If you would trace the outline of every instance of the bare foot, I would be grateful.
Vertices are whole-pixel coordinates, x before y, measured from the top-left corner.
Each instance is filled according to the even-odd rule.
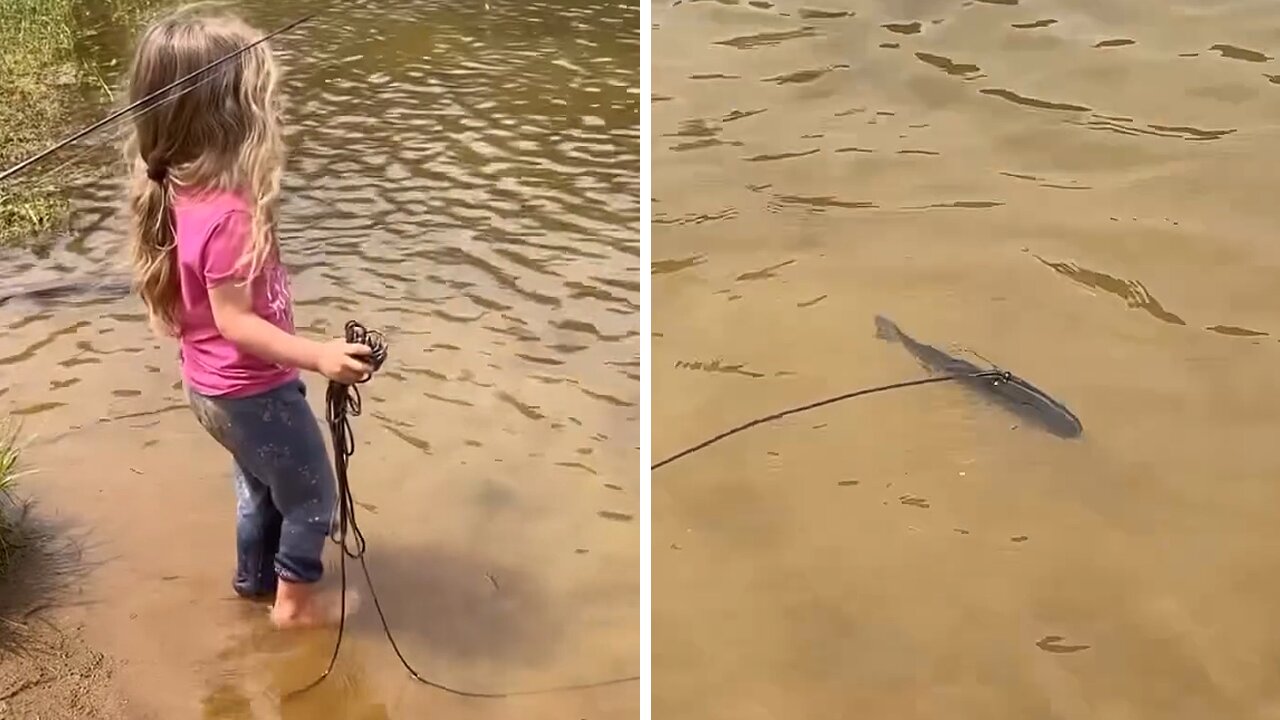
[[[336,592],[318,590],[312,585],[281,582],[279,590],[270,614],[271,619],[276,628],[281,630],[312,628],[337,624],[343,617],[342,595]],[[359,603],[359,597],[352,589],[346,593],[345,612],[348,617],[355,612]]]

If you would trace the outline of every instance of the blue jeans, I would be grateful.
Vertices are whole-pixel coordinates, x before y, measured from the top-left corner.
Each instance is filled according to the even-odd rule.
[[[199,422],[233,457],[237,504],[237,567],[233,583],[236,593],[245,597],[263,597],[275,593],[277,578],[296,583],[314,583],[323,575],[322,553],[330,529],[335,502],[336,484],[321,430],[306,400],[306,385],[297,380],[261,394],[242,398],[206,397],[188,388],[189,402]]]

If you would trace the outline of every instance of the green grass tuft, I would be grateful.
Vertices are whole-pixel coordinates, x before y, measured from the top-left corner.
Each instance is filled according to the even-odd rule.
[[[22,522],[25,512],[25,505],[15,497],[14,491],[19,478],[30,472],[22,467],[22,457],[21,424],[10,419],[0,422],[0,572],[8,568],[14,550],[21,545]]]

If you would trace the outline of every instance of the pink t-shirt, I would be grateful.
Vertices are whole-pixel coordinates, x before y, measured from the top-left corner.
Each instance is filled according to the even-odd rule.
[[[180,331],[182,372],[185,380],[196,392],[207,396],[242,397],[266,392],[298,377],[297,369],[267,361],[242,351],[220,334],[213,317],[208,290],[226,282],[242,282],[248,273],[237,266],[251,235],[252,214],[250,206],[240,195],[227,192],[196,193],[176,196],[174,210],[182,308]],[[295,333],[289,278],[277,258],[267,263],[252,283],[253,306],[255,313],[288,333]]]

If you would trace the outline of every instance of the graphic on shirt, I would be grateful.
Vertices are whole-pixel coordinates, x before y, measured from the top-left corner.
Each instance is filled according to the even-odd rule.
[[[279,262],[270,264],[266,272],[266,290],[267,310],[270,315],[268,319],[278,326],[286,328],[293,328],[291,288],[287,274]]]

